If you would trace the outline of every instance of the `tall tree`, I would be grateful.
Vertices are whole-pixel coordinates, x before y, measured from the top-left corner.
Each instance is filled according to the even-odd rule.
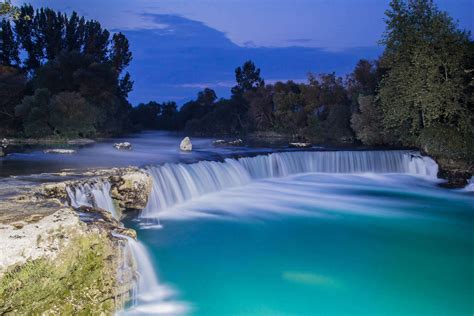
[[[9,21],[5,19],[1,21],[0,36],[0,63],[5,66],[19,65],[20,63],[18,42],[17,42],[13,31],[11,25]]]
[[[440,123],[447,126],[455,126],[460,129],[468,129],[470,125],[466,118],[471,116],[467,108],[467,97],[465,93],[466,71],[466,62],[470,44],[469,34],[465,31],[459,29],[450,17],[444,12],[439,11],[432,0],[393,0],[390,4],[390,9],[386,12],[387,18],[387,28],[382,41],[386,48],[380,64],[388,70],[381,82],[379,95],[384,115],[385,126],[407,140],[417,136],[423,128]]]
[[[38,33],[38,19],[32,6],[30,5],[23,5],[19,10],[19,18],[15,20],[15,31],[22,48],[26,51],[27,56],[24,62],[24,66],[27,71],[30,71],[38,68],[41,64],[41,60],[43,56],[42,51],[43,44]]]
[[[93,57],[99,62],[103,62],[107,61],[107,57],[109,41],[110,34],[108,30],[102,28],[100,23],[92,20],[85,23],[84,46],[84,53]]]
[[[235,72],[235,76],[237,85],[232,88],[232,94],[238,96],[242,96],[245,92],[256,89],[265,85],[263,78],[261,78],[260,73],[261,72],[259,68],[257,68],[253,62],[249,60],[244,63],[242,67],[236,68]]]
[[[123,69],[127,67],[130,63],[132,59],[132,54],[129,48],[129,42],[127,38],[121,33],[114,33],[112,40],[112,46],[110,55],[110,59],[112,64],[119,73],[121,73]]]
[[[84,43],[85,21],[84,17],[79,17],[77,13],[74,11],[68,19],[66,15],[65,30],[65,47],[67,51],[80,51]]]

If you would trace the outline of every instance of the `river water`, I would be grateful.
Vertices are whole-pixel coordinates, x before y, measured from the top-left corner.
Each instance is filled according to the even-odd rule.
[[[133,246],[145,284],[138,291],[137,304],[123,312],[128,314],[171,315],[415,315],[473,315],[474,309],[474,198],[470,191],[441,189],[436,175],[436,165],[429,159],[408,151],[337,151],[264,154],[269,149],[214,149],[208,139],[196,140],[196,151],[187,156],[176,149],[179,139],[166,137],[167,145],[154,143],[149,147],[135,140],[138,153],[111,153],[117,156],[110,164],[137,164],[145,167],[155,180],[149,204],[139,217],[126,219],[124,224],[137,230],[140,244]],[[92,188],[105,208],[109,203],[105,186]],[[259,152],[263,153],[253,158],[225,158],[237,153]],[[83,163],[70,165],[83,167],[92,163]],[[84,155],[91,157],[86,148]]]

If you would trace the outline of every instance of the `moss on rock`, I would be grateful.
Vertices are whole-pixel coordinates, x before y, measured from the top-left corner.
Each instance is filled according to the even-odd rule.
[[[114,243],[104,232],[93,231],[86,234],[76,234],[66,248],[53,260],[46,258],[37,259],[15,267],[4,274],[0,281],[0,314],[22,315],[27,314],[58,315],[104,315],[113,314],[123,300],[116,297],[122,294],[116,292],[120,287],[117,283],[117,271],[120,258],[117,258],[117,247]]]

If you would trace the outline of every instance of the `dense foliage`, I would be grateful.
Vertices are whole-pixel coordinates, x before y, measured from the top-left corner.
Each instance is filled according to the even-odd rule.
[[[132,59],[127,38],[121,33],[111,34],[96,21],[87,21],[73,12],[70,16],[48,9],[35,10],[27,4],[15,10],[15,19],[3,18],[0,28],[0,133],[39,137],[54,135],[64,137],[110,135],[127,131],[131,127],[138,129],[184,130],[191,134],[206,135],[233,135],[257,132],[271,132],[316,142],[358,142],[368,145],[418,146],[435,156],[456,157],[473,161],[474,66],[474,45],[468,32],[459,29],[450,17],[435,6],[432,0],[392,0],[386,14],[387,28],[381,42],[385,47],[383,55],[376,61],[361,60],[345,79],[332,74],[309,75],[307,83],[289,81],[266,84],[258,67],[250,60],[235,70],[236,85],[231,89],[231,98],[219,100],[213,90],[205,89],[193,100],[178,108],[175,102],[141,104],[132,109],[126,99],[133,86],[129,73],[122,74]]]
[[[420,147],[434,156],[462,158],[473,161],[473,146],[474,101],[473,97],[474,45],[468,32],[460,30],[446,13],[438,10],[432,0],[393,0],[387,13],[387,27],[381,43],[385,45],[385,51],[378,61],[361,60],[350,75],[343,79],[334,74],[310,75],[307,83],[298,83],[291,81],[266,85],[259,70],[250,60],[235,70],[236,86],[231,90],[232,98],[218,100],[212,90],[207,89],[199,94],[197,99],[186,104],[178,112],[175,108],[165,116],[162,110],[155,110],[157,116],[152,123],[148,117],[146,127],[182,130],[196,134],[241,134],[263,131],[270,131],[318,142],[349,142],[358,141],[367,145],[390,145]],[[142,113],[163,107],[159,104],[152,103],[138,107]]]
[[[87,137],[122,133],[130,128],[129,117],[131,107],[126,98],[133,84],[128,73],[122,74],[132,59],[127,38],[121,33],[110,34],[108,30],[102,28],[99,22],[85,19],[74,12],[70,15],[43,8],[35,10],[31,5],[25,5],[17,9],[18,13],[15,19],[3,18],[0,27],[0,119],[0,134],[30,137]]]

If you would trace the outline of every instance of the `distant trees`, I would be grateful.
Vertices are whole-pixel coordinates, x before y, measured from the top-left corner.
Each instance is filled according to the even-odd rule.
[[[32,137],[55,136],[65,137],[103,135],[113,135],[130,129],[130,116],[131,107],[126,98],[134,86],[129,73],[122,74],[133,58],[127,38],[121,33],[113,34],[111,39],[109,31],[102,28],[99,22],[92,20],[87,21],[75,12],[69,15],[46,8],[35,9],[30,5],[23,5],[18,10],[17,18],[12,21],[3,18],[0,27],[0,61],[3,68],[0,68],[0,86],[7,77],[15,76],[18,86],[4,84],[8,102],[0,102],[3,110],[0,121],[4,126],[10,126],[10,134]],[[30,80],[19,89],[20,77]],[[22,96],[18,101],[18,93],[21,89]],[[58,121],[62,115],[64,124]]]

